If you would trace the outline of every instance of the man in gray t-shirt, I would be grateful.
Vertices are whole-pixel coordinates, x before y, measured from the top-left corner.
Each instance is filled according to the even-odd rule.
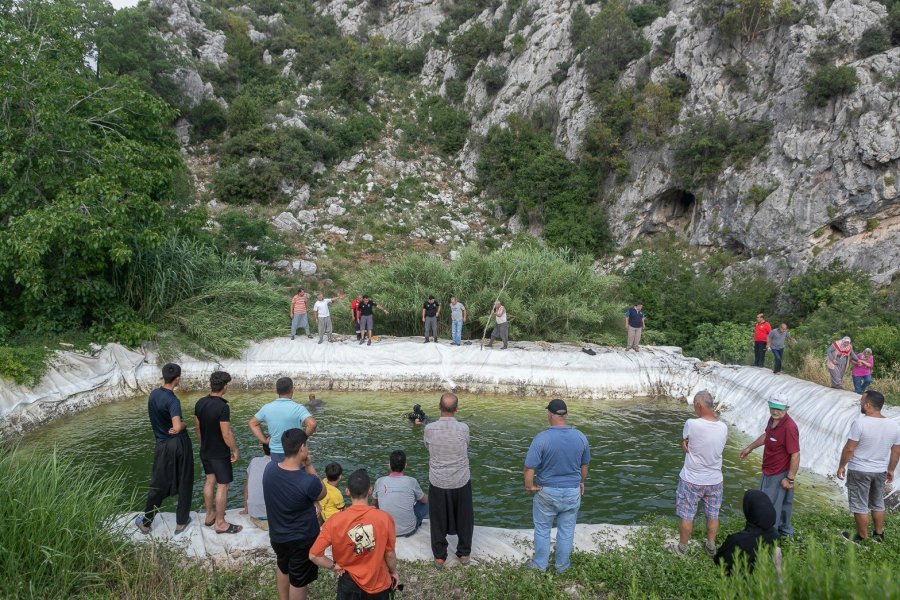
[[[378,479],[373,489],[372,496],[377,507],[391,515],[394,520],[397,537],[409,537],[417,531],[428,511],[427,496],[422,490],[417,480],[404,474],[407,458],[404,450],[396,450],[390,454],[390,475]]]
[[[467,319],[467,309],[462,303],[458,301],[456,297],[451,297],[450,305],[452,332],[452,343],[457,346],[461,346],[461,340],[463,324]]]
[[[264,456],[252,458],[247,468],[247,477],[244,488],[244,508],[240,514],[249,516],[252,523],[261,529],[268,530],[266,505],[263,496],[262,479],[265,468],[271,461],[269,444],[263,444]]]
[[[788,331],[788,327],[786,323],[781,323],[779,327],[770,331],[767,337],[767,349],[773,353],[774,361],[773,373],[777,374],[781,372],[783,354],[787,340],[790,336]]]
[[[851,425],[846,443],[841,454],[837,478],[843,480],[845,476],[850,510],[854,515],[857,531],[852,541],[859,541],[868,537],[868,512],[872,512],[875,538],[884,541],[885,508],[884,497],[884,486],[893,483],[894,473],[900,459],[900,425],[896,420],[884,417],[881,412],[885,399],[882,393],[868,389],[860,398],[860,407],[863,415]],[[852,537],[847,531],[842,534],[848,541]]]

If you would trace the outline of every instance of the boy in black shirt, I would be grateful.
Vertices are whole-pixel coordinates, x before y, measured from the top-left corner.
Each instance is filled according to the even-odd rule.
[[[203,492],[206,511],[206,519],[204,524],[208,527],[214,526],[217,534],[234,534],[242,531],[242,526],[232,524],[225,522],[225,512],[229,485],[233,480],[233,465],[239,458],[238,448],[230,424],[230,407],[224,397],[231,377],[226,371],[215,371],[210,377],[210,394],[198,400],[195,406],[195,433],[200,444],[200,455],[206,477]]]

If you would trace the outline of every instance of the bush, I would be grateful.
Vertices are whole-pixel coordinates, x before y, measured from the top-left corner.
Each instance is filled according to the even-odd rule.
[[[604,212],[595,202],[590,179],[559,150],[555,147],[551,135],[536,130],[532,124],[515,115],[507,121],[507,127],[494,126],[489,131],[482,146],[477,166],[479,180],[488,193],[499,199],[502,209],[509,215],[518,213],[529,218],[541,219],[549,228],[544,230],[547,241],[558,247],[569,247],[577,252],[594,254],[604,252],[612,243]]]
[[[478,22],[462,33],[455,37],[451,43],[450,48],[453,55],[457,78],[464,80],[468,79],[479,62],[494,52],[502,51],[503,34],[487,27],[484,23]]]
[[[201,141],[217,137],[224,132],[228,124],[227,114],[220,104],[214,100],[209,99],[205,99],[188,113],[186,117],[192,126],[191,132],[193,141]]]
[[[436,146],[443,152],[447,154],[455,154],[462,149],[466,141],[470,127],[470,119],[468,113],[452,106],[439,96],[431,96],[421,103],[417,112],[417,119],[421,126],[427,130],[428,134],[426,140]]]
[[[875,325],[861,328],[854,334],[853,339],[854,347],[858,353],[867,347],[872,349],[876,360],[874,376],[878,377],[888,373],[892,370],[892,366],[900,365],[900,327],[892,324],[882,323]]]
[[[495,64],[491,65],[483,65],[478,72],[478,77],[482,80],[485,85],[486,90],[489,95],[494,95],[502,88],[506,81],[507,77],[506,67],[501,64]]]
[[[636,27],[641,28],[651,24],[654,21],[665,14],[665,8],[654,4],[641,4],[627,9],[626,14],[632,21]]]
[[[729,163],[741,168],[764,150],[769,141],[772,131],[772,124],[768,121],[755,122],[738,119],[728,119],[722,115],[713,115],[705,118],[693,118],[688,121],[683,132],[673,140],[673,151],[676,164],[676,171],[684,183],[689,186],[701,185],[715,179]]]
[[[865,58],[883,52],[891,47],[891,36],[889,31],[880,25],[875,25],[864,31],[859,40],[857,47],[858,54],[860,58]]]
[[[687,351],[691,355],[706,360],[712,359],[727,364],[751,364],[753,359],[753,354],[751,330],[748,325],[728,322],[718,324],[704,323],[699,325]]]
[[[486,254],[474,247],[465,248],[458,260],[447,264],[437,257],[419,253],[407,255],[397,263],[376,266],[358,273],[350,289],[371,294],[391,313],[377,316],[377,329],[399,335],[420,334],[422,301],[432,293],[445,305],[453,294],[467,307],[471,320],[465,325],[464,338],[480,339],[494,300],[508,278],[508,285],[500,298],[511,315],[510,334],[513,339],[565,340],[574,341],[596,339],[600,329],[608,319],[621,317],[620,303],[615,299],[617,279],[594,275],[590,259],[579,259],[564,250],[554,250],[531,243]],[[449,327],[449,310],[442,312],[443,326]]]
[[[872,294],[871,283],[865,273],[859,270],[851,270],[842,266],[839,262],[835,261],[823,268],[811,268],[801,274],[790,278],[783,288],[784,299],[788,306],[788,316],[794,320],[804,319],[821,306],[826,304],[832,300],[834,286],[840,283],[849,282],[860,289],[861,293],[868,295]]]
[[[583,66],[594,91],[606,82],[615,82],[630,62],[644,55],[649,49],[649,44],[641,35],[633,21],[628,17],[623,0],[610,0],[585,28],[580,22],[577,31],[573,28],[574,44],[576,53],[581,52]]]
[[[261,125],[263,121],[262,110],[262,104],[259,98],[254,95],[250,95],[244,94],[236,98],[231,102],[228,113],[227,120],[228,127],[232,135],[236,135],[248,131]]]
[[[342,100],[352,105],[361,102],[366,102],[371,98],[374,86],[374,76],[366,65],[351,57],[343,58],[332,64],[323,87],[323,91],[331,96]]]
[[[445,97],[450,102],[458,105],[462,103],[464,99],[466,91],[466,83],[458,79],[450,79],[445,82]]]
[[[220,167],[213,173],[212,187],[217,197],[224,202],[232,204],[269,204],[280,200],[282,196],[281,189],[281,183],[283,176],[277,164],[267,159],[252,158],[243,160],[238,163]]]
[[[848,66],[822,66],[809,76],[808,80],[804,85],[808,105],[821,108],[827,105],[833,98],[851,93],[856,90],[859,81],[855,68]]]
[[[218,234],[214,239],[218,246],[226,255],[231,254],[267,262],[272,262],[282,259],[291,252],[291,248],[282,241],[282,236],[272,228],[271,224],[266,220],[252,217],[240,210],[228,210],[215,217],[220,226]]]

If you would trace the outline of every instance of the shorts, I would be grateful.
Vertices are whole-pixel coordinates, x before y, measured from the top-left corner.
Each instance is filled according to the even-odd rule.
[[[338,600],[389,600],[390,596],[390,586],[386,589],[377,593],[368,593],[361,589],[354,581],[348,572],[346,572],[338,578],[338,587],[337,596]]]
[[[373,330],[373,315],[362,315],[360,318],[360,330]]]
[[[301,588],[316,580],[318,575],[318,568],[309,558],[309,554],[315,540],[296,540],[282,543],[272,541],[271,545],[276,555],[276,561],[277,567],[280,572],[289,576],[291,586]]]
[[[215,475],[216,483],[223,485],[233,483],[233,467],[229,458],[205,458],[201,457],[201,462],[206,475]]]
[[[884,490],[886,483],[886,472],[867,472],[848,470],[846,482],[850,511],[855,514],[866,514],[870,511],[881,512],[885,511]]]
[[[708,485],[702,485],[692,484],[680,478],[676,495],[676,516],[685,520],[693,520],[700,502],[703,501],[705,517],[709,520],[718,520],[723,498],[723,483]]]

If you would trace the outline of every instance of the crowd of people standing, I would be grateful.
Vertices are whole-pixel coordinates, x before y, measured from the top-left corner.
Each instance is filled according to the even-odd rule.
[[[438,402],[439,418],[431,421],[417,404],[409,422],[424,425],[423,442],[429,454],[427,494],[416,479],[406,475],[407,455],[401,448],[389,455],[390,472],[373,483],[366,469],[356,470],[347,477],[348,505],[339,487],[344,471],[335,461],[327,464],[320,479],[309,450],[319,424],[307,408],[294,400],[294,382],[284,376],[276,382],[277,399],[263,405],[246,424],[264,452],[249,462],[243,509],[253,526],[267,530],[276,559],[276,582],[281,600],[306,598],[306,586],[317,578],[320,567],[338,575],[338,598],[384,598],[399,585],[395,538],[413,536],[428,515],[431,550],[436,567],[444,566],[449,554],[448,535],[458,536],[454,552],[460,565],[471,561],[475,519],[469,452],[470,426],[456,418],[460,399],[453,393],[444,393]],[[739,453],[743,461],[757,448],[764,447],[758,490],[747,490],[742,502],[748,525],[716,546],[724,490],[723,455],[729,428],[717,417],[715,398],[705,389],[692,398],[696,418],[686,420],[680,442],[685,458],[673,499],[679,523],[678,540],[667,548],[677,555],[687,555],[695,517],[701,504],[707,522],[703,550],[730,571],[740,550],[752,568],[758,547],[794,533],[791,518],[800,460],[800,430],[789,414],[789,398],[778,396],[768,399],[769,417],[760,435]],[[533,438],[522,464],[524,490],[533,495],[534,549],[526,567],[546,571],[550,566],[551,528],[557,524],[555,571],[562,572],[569,568],[578,513],[585,492],[591,455],[588,437],[568,424],[568,406],[559,398],[546,405],[548,427]],[[845,480],[857,532],[843,532],[848,541],[884,540],[884,492],[900,459],[900,424],[883,416],[884,395],[869,389],[859,397],[862,416],[852,422],[836,475]],[[138,531],[149,535],[155,516],[166,496],[177,496],[175,536],[188,529],[194,476],[193,447],[175,390],[182,379],[180,365],[169,363],[162,368],[162,385],[150,393],[147,412],[156,443],[145,511],[134,521]],[[205,525],[219,535],[238,534],[244,527],[226,521],[225,511],[235,463],[241,459],[225,395],[232,376],[217,370],[209,378],[209,394],[198,400],[194,410],[194,430],[204,474]],[[868,530],[870,512],[874,528]]]

